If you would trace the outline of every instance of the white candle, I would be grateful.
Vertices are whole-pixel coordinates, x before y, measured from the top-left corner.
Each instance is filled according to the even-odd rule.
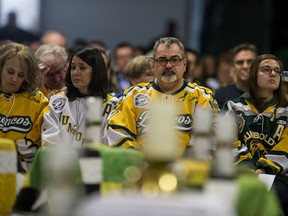
[[[212,122],[213,114],[211,110],[207,108],[197,106],[194,115],[194,120],[193,127],[194,133],[210,133]]]
[[[218,142],[226,142],[231,143],[234,141],[235,137],[235,120],[231,117],[227,115],[221,114],[220,113],[217,117],[216,124],[217,122],[216,133]]]
[[[102,99],[99,97],[94,97],[90,96],[92,97],[88,97],[85,99],[86,105],[86,120],[89,122],[101,121],[102,117]]]
[[[177,110],[176,104],[169,103],[164,101],[160,102],[155,102],[151,105],[149,123],[147,127],[148,136],[147,143],[145,143],[144,152],[148,159],[160,161],[170,161],[175,159],[179,157],[179,152],[180,148],[176,138],[175,122]]]
[[[87,145],[88,143],[96,145],[100,145],[102,141],[102,98],[98,97],[88,97],[85,99],[86,105],[86,135],[85,137]]]

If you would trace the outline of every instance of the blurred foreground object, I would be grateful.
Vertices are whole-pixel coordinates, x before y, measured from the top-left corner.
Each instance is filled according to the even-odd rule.
[[[100,97],[90,96],[85,98],[86,112],[85,120],[86,124],[85,135],[85,145],[94,145],[99,146],[102,142],[102,112],[103,108],[102,107],[102,103],[103,99]]]
[[[169,162],[179,159],[181,156],[182,152],[180,147],[177,143],[176,130],[175,123],[175,119],[177,115],[178,108],[176,103],[169,101],[161,100],[163,101],[156,101],[152,103],[149,109],[150,113],[147,121],[147,127],[145,131],[145,139],[139,144],[143,146],[143,150],[146,160],[150,161]]]
[[[14,204],[16,196],[17,182],[17,155],[15,143],[12,140],[4,138],[0,138],[0,215],[9,215]]]
[[[183,171],[187,173],[184,181],[186,187],[196,189],[202,189],[205,185],[209,177],[210,171],[210,162],[211,156],[209,150],[212,149],[212,145],[213,141],[212,136],[213,114],[212,110],[205,108],[197,106],[195,110],[194,121],[192,129],[192,134],[193,138],[192,142],[192,146],[187,149],[184,158],[180,162],[183,166]]]

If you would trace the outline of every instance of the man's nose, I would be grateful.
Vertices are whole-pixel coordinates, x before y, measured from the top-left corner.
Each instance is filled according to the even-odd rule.
[[[243,66],[245,68],[249,68],[250,66],[250,64],[246,61],[244,61]]]
[[[172,61],[168,60],[165,67],[167,68],[171,68],[172,66],[171,62]]]

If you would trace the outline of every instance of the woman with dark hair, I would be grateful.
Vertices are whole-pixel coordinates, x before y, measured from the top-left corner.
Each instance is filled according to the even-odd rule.
[[[100,51],[98,49],[90,47],[84,47],[77,50],[71,57],[65,78],[67,89],[67,91],[55,95],[50,98],[49,106],[48,106],[44,115],[44,122],[42,126],[43,131],[42,136],[42,142],[43,146],[60,143],[64,140],[70,143],[74,147],[79,147],[84,144],[85,128],[85,97],[92,96],[101,97],[106,105],[104,110],[100,112],[107,116],[117,102],[110,100],[113,96],[107,94],[108,82],[105,62]]]
[[[70,61],[68,68],[68,72],[65,79],[67,88],[67,96],[70,101],[76,100],[76,97],[91,96],[101,96],[102,98],[106,98],[107,91],[108,85],[108,81],[105,63],[101,53],[98,49],[94,48],[81,48],[75,52]]]
[[[223,110],[226,114],[231,115],[236,118],[238,129],[238,139],[236,147],[233,151],[236,161],[236,166],[246,166],[253,170],[258,174],[269,174],[276,175],[273,185],[278,195],[284,214],[288,216],[288,123],[288,111],[287,102],[281,79],[283,68],[281,61],[276,56],[269,54],[264,54],[257,57],[252,63],[249,72],[249,76],[246,85],[246,93],[236,99],[231,100],[226,103]]]

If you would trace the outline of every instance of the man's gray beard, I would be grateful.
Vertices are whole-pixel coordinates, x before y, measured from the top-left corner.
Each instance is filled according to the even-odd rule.
[[[177,80],[177,76],[174,74],[171,76],[166,76],[162,75],[161,77],[161,81],[167,83],[171,83],[176,81]]]

